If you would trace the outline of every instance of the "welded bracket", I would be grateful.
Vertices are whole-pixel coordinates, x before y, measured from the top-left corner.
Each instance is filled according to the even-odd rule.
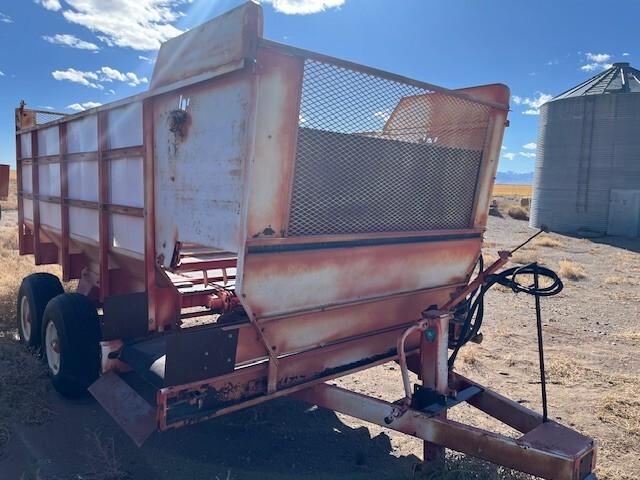
[[[470,387],[475,387],[482,390],[467,399],[469,404],[523,433],[520,438],[513,438],[410,408],[403,415],[394,417],[389,424],[388,419],[398,405],[327,384],[317,385],[294,394],[298,399],[416,437],[433,444],[438,445],[500,465],[547,479],[560,480],[591,480],[596,458],[596,441],[553,421],[543,422],[542,416],[525,408],[521,405],[480,386],[453,372],[449,388],[461,392]]]

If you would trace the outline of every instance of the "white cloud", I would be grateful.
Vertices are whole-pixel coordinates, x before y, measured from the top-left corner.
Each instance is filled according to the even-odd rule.
[[[138,77],[135,73],[131,72],[127,72],[126,76],[128,80],[128,85],[131,86],[137,86],[141,84],[142,83],[148,83],[148,79],[145,77]]]
[[[391,113],[391,109],[387,108],[382,110],[374,112],[373,116],[381,119],[385,121],[386,122],[390,117]]]
[[[528,115],[539,115],[539,110],[542,105],[552,99],[554,97],[552,95],[543,93],[538,91],[532,98],[527,97],[513,96],[512,98],[513,102],[517,105],[523,105],[529,107],[531,107],[521,113]]]
[[[612,55],[604,53],[599,53],[595,54],[590,52],[586,52],[586,59],[593,62],[598,63],[604,63],[609,61]]]
[[[523,151],[519,152],[519,155],[528,158],[534,158],[536,157],[536,153],[530,152],[521,152]]]
[[[629,56],[630,54],[631,53],[625,52],[621,54],[623,55],[621,56]]]
[[[131,72],[123,73],[111,67],[104,66],[94,72],[90,71],[80,71],[70,68],[64,71],[56,71],[52,72],[52,76],[57,80],[62,81],[69,81],[93,88],[104,89],[103,83],[123,82],[132,87],[148,82],[147,77],[138,77],[135,73]]]
[[[59,11],[62,7],[59,0],[34,0],[36,4],[38,4],[44,7],[45,9],[53,11]]]
[[[43,36],[42,38],[46,41],[50,43],[55,44],[65,45],[73,48],[85,50],[96,51],[101,50],[96,44],[78,39],[78,38],[73,35],[67,34],[57,34],[52,37],[50,36]]]
[[[172,25],[184,15],[180,10],[181,6],[191,3],[193,0],[138,0],[134,1],[126,0],[109,1],[101,0],[65,0],[65,6],[58,9],[68,22],[82,26],[94,32],[100,40],[110,46],[126,47],[138,50],[155,50],[159,48],[161,43],[183,32]],[[59,0],[38,0],[40,4],[47,8],[46,4],[60,4]]]
[[[533,142],[531,142],[524,145],[523,146],[524,149],[532,150],[536,150],[537,148],[537,144]]]
[[[322,12],[328,9],[340,7],[344,4],[346,0],[263,0],[267,3],[271,3],[276,11],[287,14],[310,14]]]
[[[127,79],[126,75],[111,67],[103,66],[100,71],[102,72],[104,81],[111,82],[115,80],[123,82]]]
[[[515,158],[516,154],[512,152],[507,152],[509,153],[504,153],[502,156],[502,158],[504,158],[508,160],[512,160]]]
[[[79,103],[75,103],[67,106],[66,108],[77,112],[84,111],[84,110],[94,108],[102,105],[102,104],[98,102],[88,101],[90,102]]]
[[[1,69],[0,72],[0,77],[5,76],[5,74]]]
[[[0,14],[0,22],[9,24],[12,23],[13,23],[13,19],[9,16],[5,14],[1,13]]]
[[[138,58],[139,60],[152,64],[154,61],[154,59],[143,55],[139,55]]]
[[[605,70],[611,68],[612,64],[606,62],[610,61],[611,55],[604,53],[599,53],[595,54],[588,51],[585,55],[585,61],[588,62],[579,68],[583,71],[590,72],[599,69]]]
[[[501,149],[503,150],[507,150],[507,147],[503,145],[502,147],[501,145]]]
[[[74,83],[78,83],[85,86],[102,90],[103,86],[95,82],[98,78],[97,74],[93,72],[89,72],[79,71],[72,68],[63,71],[57,70],[52,73],[53,78],[59,81],[69,81]]]

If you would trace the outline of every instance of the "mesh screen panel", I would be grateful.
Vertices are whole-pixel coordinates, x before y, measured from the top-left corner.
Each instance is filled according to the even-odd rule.
[[[65,116],[66,114],[54,112],[46,111],[35,111],[36,117],[36,124],[38,125],[48,123],[59,119]]]
[[[288,231],[289,236],[416,231],[466,228],[470,225],[477,180],[491,107],[465,99],[308,58],[305,63],[299,121],[296,159]]]

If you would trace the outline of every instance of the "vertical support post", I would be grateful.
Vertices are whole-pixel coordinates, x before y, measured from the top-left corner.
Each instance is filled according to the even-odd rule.
[[[541,391],[543,411],[543,423],[548,422],[548,408],[546,382],[545,364],[544,360],[543,337],[541,313],[540,295],[537,293],[539,288],[539,273],[538,264],[534,262],[534,279],[535,301],[536,319],[539,362],[541,385]]]
[[[16,136],[16,169],[17,187],[16,185],[17,192],[18,214],[18,242],[19,254],[22,255],[26,253],[24,244],[25,240],[24,230],[23,207],[23,198],[22,169],[22,157],[21,138],[21,134],[17,133]]]
[[[38,131],[34,129],[31,133],[32,165],[32,189],[33,211],[33,248],[35,264],[40,266],[41,262],[40,228],[39,188],[39,176],[38,153]]]
[[[100,302],[103,302],[108,297],[110,288],[109,269],[109,227],[106,206],[109,200],[108,181],[108,165],[104,157],[104,153],[107,149],[107,112],[102,111],[97,113],[97,126],[98,146],[97,155],[98,169],[99,207],[98,211],[99,219],[99,264]]]
[[[154,192],[154,137],[153,114],[153,99],[146,99],[143,103],[143,143],[144,201],[144,237],[145,281],[148,298],[148,311],[149,331],[156,330],[157,308],[157,296],[155,280],[155,225]]]
[[[61,220],[61,234],[60,255],[63,281],[67,282],[71,279],[70,268],[70,256],[69,237],[70,233],[69,226],[69,206],[67,201],[68,197],[68,166],[66,154],[67,154],[67,124],[62,122],[59,126],[59,157],[60,179],[60,198]]]
[[[447,362],[448,344],[448,326],[451,314],[436,310],[425,310],[422,317],[427,321],[427,327],[421,336],[420,351],[421,362],[420,367],[420,376],[423,387],[433,390],[442,395],[448,395],[448,366]],[[424,441],[423,473],[433,472],[444,467],[445,455],[445,450],[443,446]],[[446,409],[437,417],[446,419]]]

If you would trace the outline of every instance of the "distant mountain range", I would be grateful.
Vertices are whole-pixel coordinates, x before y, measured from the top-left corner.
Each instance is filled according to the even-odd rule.
[[[511,171],[504,172],[497,172],[496,177],[496,184],[524,184],[528,185],[532,184],[533,180],[533,172],[520,173]]]

